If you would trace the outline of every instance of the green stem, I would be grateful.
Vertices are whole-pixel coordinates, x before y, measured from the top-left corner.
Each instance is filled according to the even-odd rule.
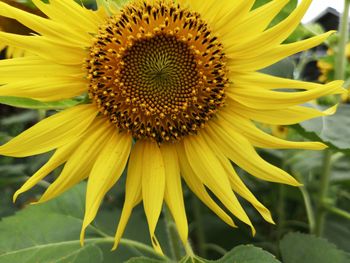
[[[102,237],[110,238],[111,236],[108,235],[108,234],[94,226],[95,225],[91,225],[89,226],[94,232]]]
[[[190,241],[188,241],[185,246],[186,255],[190,257],[190,258],[194,258],[195,256],[195,255],[193,251],[191,246]]]
[[[169,208],[164,208],[164,216],[167,233],[169,242],[169,244],[171,251],[172,258],[177,262],[182,258],[182,250],[181,248],[179,236],[177,232],[176,226],[168,209]]]
[[[300,57],[300,59],[298,63],[296,64],[294,72],[294,79],[301,79],[301,74],[308,63],[316,59],[314,53],[308,52],[303,52]],[[315,35],[317,35],[316,33]]]
[[[132,240],[122,238],[120,241],[120,245],[122,245],[134,248],[148,253],[159,258],[164,259],[168,262],[170,262],[170,260],[168,257],[160,255],[153,249],[153,247],[143,244],[143,243]],[[114,238],[112,238],[112,239],[114,243]]]
[[[324,228],[325,220],[327,211],[324,209],[324,205],[326,202],[327,197],[329,188],[329,182],[331,171],[331,162],[332,154],[331,150],[327,149],[324,153],[323,166],[323,172],[321,176],[320,187],[317,203],[318,211],[316,219],[315,234],[318,236],[322,236]]]
[[[206,250],[211,250],[216,252],[222,255],[223,257],[227,252],[228,251],[218,245],[211,243],[206,243],[208,244],[204,244],[206,245],[204,246]]]
[[[195,222],[195,231],[197,247],[198,251],[197,250],[198,255],[204,258],[206,258],[206,252],[205,245],[206,241],[205,234],[202,217],[200,203],[198,199],[194,196],[192,198],[193,214]]]
[[[341,209],[340,209],[336,207],[330,206],[326,206],[325,209],[326,209],[330,212],[337,215],[350,220],[350,213]]]
[[[347,60],[346,59],[345,52],[345,48],[348,41],[348,36],[349,24],[348,26],[349,16],[350,0],[345,0],[344,5],[344,11],[342,15],[341,21],[339,29],[340,37],[339,41],[338,50],[335,60],[336,61],[335,68],[335,79],[344,80],[345,78],[345,69]]]
[[[161,259],[165,259],[168,262],[170,262],[169,258],[168,258],[157,253],[152,247],[136,241],[122,238],[119,244],[123,246],[131,247],[147,253]],[[92,243],[98,244],[99,243],[114,243],[114,237],[108,236],[109,237],[97,238],[86,238],[84,242],[85,244]],[[80,243],[80,240],[76,240],[72,241],[68,241],[68,242],[73,243]]]
[[[278,221],[277,228],[277,241],[278,243],[283,234],[284,225],[285,221],[285,204],[284,206],[285,198],[285,189],[283,185],[279,185],[278,201],[277,206]]]
[[[311,233],[315,233],[315,216],[309,193],[310,192],[308,192],[302,177],[299,173],[293,173],[296,178],[297,178],[299,182],[303,184],[303,185],[299,187],[299,189],[301,192],[302,196],[304,200],[305,207],[308,220],[308,224],[309,232]]]
[[[279,184],[278,187],[278,191],[277,210],[278,219],[277,230],[277,246],[278,246],[284,231],[286,218],[285,207],[285,186],[284,186],[281,184]],[[282,169],[286,171],[288,170],[288,166],[286,161],[285,160],[288,160],[287,156],[284,154],[285,155],[283,159],[284,161],[282,163]]]
[[[310,233],[314,233],[315,231],[315,217],[311,202],[311,200],[308,192],[304,186],[299,187],[299,188],[302,194],[304,200],[307,216],[309,225],[309,229]]]
[[[166,256],[162,256],[157,253],[152,247],[139,242],[127,239],[122,238],[119,244],[122,245],[126,246],[130,248],[135,249],[136,252],[142,251],[157,257],[158,258],[166,259],[169,260]],[[103,231],[92,225],[88,226],[97,234],[101,236],[103,238],[95,238],[85,239],[85,243],[91,242],[102,243],[114,243],[115,239],[114,238]]]

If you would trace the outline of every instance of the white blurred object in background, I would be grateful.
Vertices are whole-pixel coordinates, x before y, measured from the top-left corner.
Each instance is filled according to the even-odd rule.
[[[339,12],[342,12],[344,8],[344,0],[313,0],[313,1],[309,9],[304,17],[302,21],[304,23],[310,22],[312,19],[316,17],[323,11],[328,7],[331,7],[335,9]],[[301,0],[299,0],[297,1],[301,2]]]

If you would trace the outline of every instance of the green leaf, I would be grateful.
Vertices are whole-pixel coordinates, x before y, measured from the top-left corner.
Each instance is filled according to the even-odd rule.
[[[221,259],[214,261],[205,260],[198,257],[192,258],[187,256],[180,261],[182,263],[282,263],[276,259],[275,256],[264,250],[260,248],[256,247],[252,245],[241,245],[236,247],[229,252],[223,257]]]
[[[261,70],[263,73],[279,77],[288,78],[293,78],[294,70],[295,66],[291,58],[286,58],[268,67]]]
[[[26,98],[17,97],[5,96],[0,96],[0,104],[3,104],[11,106],[20,108],[37,109],[47,109],[45,110],[54,109],[63,109],[71,107],[76,105],[80,103],[80,101],[70,99],[52,102],[42,102],[37,100]]]
[[[0,224],[0,231],[1,235],[0,242],[0,263],[18,262],[25,263],[37,263],[54,262],[61,263],[68,262],[73,263],[83,262],[96,263],[103,262],[102,251],[92,242],[87,242],[87,246],[81,247],[78,239],[80,231],[83,208],[84,185],[79,185],[60,197],[50,202],[43,204],[30,206],[24,209],[13,216],[3,218]],[[90,239],[94,241],[99,239]]]
[[[328,215],[325,230],[325,236],[326,236],[328,240],[337,245],[337,247],[350,253],[349,241],[350,239],[350,221],[347,219],[339,218],[339,216],[335,215]]]
[[[300,124],[301,130],[302,135],[312,139],[319,139],[339,150],[350,150],[350,129],[347,127],[350,127],[350,117],[349,119],[350,111],[350,105],[343,104],[338,107],[337,111],[334,115],[310,120],[304,122]]]
[[[280,263],[275,257],[275,256],[264,250],[260,248],[252,246],[253,245],[241,245],[236,247],[225,255],[222,259],[221,259],[215,262],[218,263]]]
[[[349,262],[346,253],[336,248],[334,244],[330,243],[326,240],[311,235],[299,233],[290,233],[285,236],[281,241],[280,248],[283,260],[283,263],[345,263]]]
[[[59,243],[44,245],[38,245],[34,247],[13,251],[0,255],[0,262],[2,263],[19,262],[23,263],[40,262],[47,263],[45,262],[56,263],[96,263],[103,262],[103,258],[101,250],[97,246],[93,245],[88,245],[81,247],[79,243],[74,241],[72,242],[67,241]]]
[[[150,258],[142,257],[138,257],[136,258],[132,258],[125,262],[126,263],[162,263],[166,261],[163,261],[157,260]]]
[[[133,257],[138,256],[152,256],[152,253],[139,247],[131,245],[124,240],[116,251],[111,251],[114,240],[113,235],[116,227],[115,225],[120,214],[120,209],[109,210],[102,206],[99,213],[96,219],[100,218],[100,223],[108,221],[114,222],[112,229],[107,231],[113,236],[100,232],[103,230],[93,227],[89,227],[85,239],[85,246],[81,248],[79,238],[84,214],[86,182],[76,186],[59,197],[43,204],[31,205],[18,212],[13,216],[3,218],[0,222],[0,263],[61,263],[66,262],[73,263],[119,263],[124,262]],[[139,225],[144,225],[143,229],[138,229],[139,235],[132,240],[142,239],[148,238],[147,228],[147,224],[144,217],[139,217],[140,213],[133,213],[129,223],[130,229],[134,228]],[[127,237],[130,232],[128,228],[124,236]],[[108,217],[104,219],[103,216],[108,211]],[[166,251],[166,243],[164,245]],[[24,257],[26,261],[22,260]]]

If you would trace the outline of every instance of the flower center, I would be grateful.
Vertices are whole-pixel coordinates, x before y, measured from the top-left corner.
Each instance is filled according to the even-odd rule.
[[[168,1],[160,1],[151,5],[145,2],[130,4],[123,8],[120,13],[110,18],[107,24],[100,28],[94,44],[90,49],[90,56],[87,62],[88,78],[90,82],[89,94],[102,114],[106,115],[120,130],[128,130],[135,139],[152,139],[159,143],[178,140],[190,134],[196,134],[224,103],[224,89],[228,82],[226,75],[225,60],[222,45],[211,33],[206,23],[201,19],[199,14],[192,12]]]

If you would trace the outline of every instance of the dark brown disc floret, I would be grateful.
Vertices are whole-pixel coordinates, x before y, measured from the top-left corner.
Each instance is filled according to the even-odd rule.
[[[110,18],[107,24],[101,27],[94,43],[90,50],[90,56],[87,61],[88,77],[90,83],[89,94],[101,113],[107,116],[119,129],[129,131],[135,139],[151,139],[159,143],[178,140],[190,134],[196,134],[224,103],[224,90],[228,82],[222,45],[210,31],[207,25],[200,17],[198,13],[192,12],[168,1],[160,1],[151,5],[147,3],[130,4],[123,8],[120,13]]]

